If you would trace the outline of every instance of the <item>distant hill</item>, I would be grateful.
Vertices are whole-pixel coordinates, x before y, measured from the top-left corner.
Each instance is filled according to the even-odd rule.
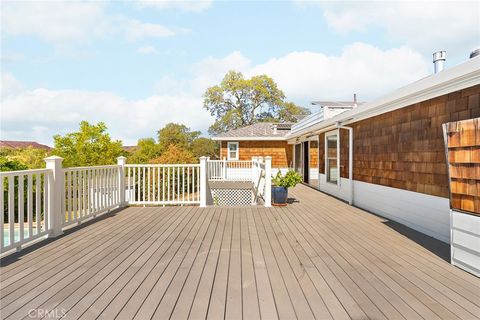
[[[17,149],[24,149],[30,147],[36,149],[51,150],[52,148],[46,145],[33,141],[14,141],[0,140],[0,148]]]

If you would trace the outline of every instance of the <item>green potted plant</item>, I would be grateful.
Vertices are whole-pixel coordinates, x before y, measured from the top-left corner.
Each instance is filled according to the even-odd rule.
[[[278,171],[276,176],[272,178],[272,205],[279,206],[285,206],[287,203],[288,193],[288,189],[295,186],[302,181],[301,175],[296,172],[292,170],[288,170],[285,175],[282,175],[280,171]]]

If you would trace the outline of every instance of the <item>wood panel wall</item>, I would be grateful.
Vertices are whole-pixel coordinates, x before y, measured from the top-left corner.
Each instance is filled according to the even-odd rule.
[[[442,127],[444,123],[480,117],[480,107],[479,103],[480,85],[479,85],[415,104],[352,124],[354,131],[354,179],[367,182],[443,197],[449,197],[448,178]],[[343,144],[343,148],[348,148],[348,144]]]
[[[449,188],[442,126],[444,123],[480,117],[480,85],[472,87],[408,106],[354,123],[349,125],[354,128],[354,156],[353,171],[355,180],[438,196],[449,198]],[[340,147],[341,177],[348,178],[348,130],[340,130]],[[320,133],[319,138],[319,173],[324,173],[325,159],[324,155],[325,133]]]
[[[480,214],[480,118],[448,123],[444,127],[448,157],[448,169],[450,176],[450,196],[452,208],[470,212]]]
[[[288,144],[286,141],[239,141],[239,160],[250,160],[254,156],[272,156],[272,167],[277,168],[282,168],[293,167],[293,146]],[[221,142],[220,159],[227,157],[227,141]],[[235,140],[231,141],[235,143]]]

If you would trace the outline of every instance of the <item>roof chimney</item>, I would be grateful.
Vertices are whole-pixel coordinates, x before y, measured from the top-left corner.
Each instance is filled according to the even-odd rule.
[[[354,107],[357,107],[357,95],[358,94],[354,93],[353,98]]]
[[[471,52],[469,57],[470,59],[480,55],[480,48],[477,48],[475,49]]]
[[[275,136],[277,133],[277,125],[275,124],[272,125],[273,133]]]
[[[446,57],[446,51],[438,51],[434,53],[433,54],[434,72],[435,73],[437,73],[443,70],[444,68]]]

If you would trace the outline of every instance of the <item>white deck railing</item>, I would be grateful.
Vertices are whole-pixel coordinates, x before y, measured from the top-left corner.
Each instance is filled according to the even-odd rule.
[[[117,165],[111,165],[109,166],[81,167],[64,169],[65,194],[62,207],[63,211],[63,227],[75,223],[76,223],[110,210],[120,205],[120,198],[119,177],[121,168]]]
[[[271,157],[264,158],[260,157],[253,157],[252,160],[252,177],[251,175],[254,191],[254,202],[258,202],[259,198],[263,199],[266,205],[266,206],[270,206],[271,200],[271,187],[267,187],[271,185]]]
[[[252,177],[252,161],[222,160],[207,160],[208,173],[208,177],[209,181],[251,181]]]
[[[38,170],[31,170],[4,172],[0,172],[0,207],[4,208],[0,219],[0,223],[3,227],[0,230],[0,247],[4,252],[46,235],[48,231],[48,207],[49,203],[48,199],[51,192],[52,171],[48,169],[42,169]]]
[[[174,204],[200,204],[200,195],[199,191],[200,185],[200,164],[149,164],[147,165],[135,164],[125,165],[127,190],[126,188],[126,199],[129,204],[157,204],[161,205]]]
[[[117,165],[68,168],[62,167],[62,158],[53,156],[45,159],[46,169],[0,172],[0,205],[3,209],[0,222],[0,253],[22,248],[26,244],[47,237],[55,237],[62,234],[64,229],[88,219],[94,218],[113,209],[129,205],[179,205],[198,204],[203,207],[207,205],[208,180],[243,181],[251,181],[256,193],[256,198],[264,198],[266,207],[270,205],[271,158],[260,159],[254,157],[252,161],[209,161],[204,157],[200,158],[200,164],[162,164],[156,165],[126,164],[126,157],[119,157]]]

